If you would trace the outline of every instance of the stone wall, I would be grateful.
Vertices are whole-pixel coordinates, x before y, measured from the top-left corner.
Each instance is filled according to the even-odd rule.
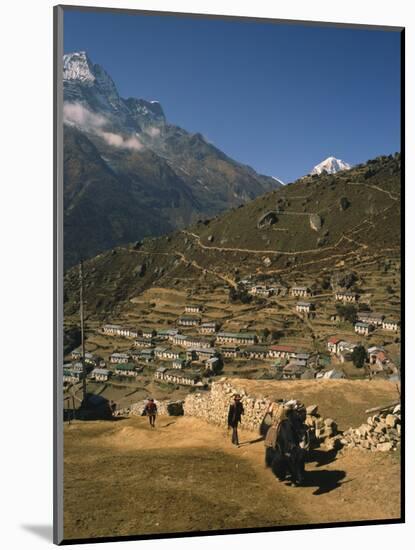
[[[158,412],[159,415],[174,416],[179,416],[183,415],[183,401],[169,401],[156,401]],[[146,402],[145,400],[132,404],[126,407],[122,408],[116,410],[114,416],[141,416]]]

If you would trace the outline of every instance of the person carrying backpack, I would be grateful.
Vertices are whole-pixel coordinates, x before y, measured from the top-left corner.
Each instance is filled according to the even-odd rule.
[[[144,412],[146,416],[147,415],[149,419],[149,423],[152,428],[155,428],[155,421],[157,413],[157,406],[153,398],[149,398],[144,408]]]

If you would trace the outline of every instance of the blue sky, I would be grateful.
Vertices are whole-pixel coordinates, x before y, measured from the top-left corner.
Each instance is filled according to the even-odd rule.
[[[400,36],[398,32],[354,29],[343,29],[257,22],[118,14],[105,12],[66,11],[64,17],[64,52],[86,50],[93,62],[102,65],[113,78],[122,97],[131,96],[160,101],[169,121],[193,132],[199,132],[228,155],[262,173],[275,176],[289,182],[307,173],[316,164],[331,154],[354,165],[381,154],[387,154],[400,150]]]

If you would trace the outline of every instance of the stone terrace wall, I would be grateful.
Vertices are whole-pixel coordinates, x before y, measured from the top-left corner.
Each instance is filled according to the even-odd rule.
[[[211,392],[189,394],[186,398],[183,406],[185,415],[197,417],[219,426],[226,426],[229,405],[232,401],[232,396],[236,393],[240,394],[245,413],[242,418],[241,428],[254,431],[258,430],[270,401],[260,396],[256,397],[247,395],[245,390],[234,386],[229,379],[222,378],[217,382],[213,382],[211,388]]]

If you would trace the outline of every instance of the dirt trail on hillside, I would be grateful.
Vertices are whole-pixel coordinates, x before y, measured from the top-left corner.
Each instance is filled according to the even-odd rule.
[[[146,418],[132,417],[112,422],[79,422],[65,427],[65,537],[120,535],[154,532],[171,532],[285,525],[395,518],[399,517],[399,461],[396,454],[369,453],[350,451],[333,456],[330,452],[315,451],[306,466],[305,487],[293,487],[278,481],[264,465],[264,445],[258,434],[244,431],[240,435],[240,448],[233,447],[225,430],[192,417],[159,417],[155,431],[149,428]],[[148,498],[155,499],[151,514],[143,504]]]

